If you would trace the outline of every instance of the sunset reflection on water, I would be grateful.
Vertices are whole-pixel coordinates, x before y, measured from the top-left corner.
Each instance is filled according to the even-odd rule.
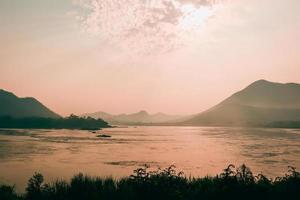
[[[288,164],[300,168],[300,130],[245,128],[201,127],[121,127],[101,130],[97,133],[79,130],[0,130],[0,182],[15,184],[19,191],[23,190],[29,177],[36,171],[40,172],[46,177],[46,181],[64,178],[69,179],[72,175],[81,172],[91,175],[110,176],[117,178],[130,175],[133,170],[146,164],[155,169],[173,164],[177,166],[178,170],[183,170],[187,176],[193,176],[214,175],[218,173],[230,163],[238,165],[245,163],[256,173],[263,173],[273,177],[284,174],[287,170]],[[98,138],[99,133],[113,136],[110,138]]]

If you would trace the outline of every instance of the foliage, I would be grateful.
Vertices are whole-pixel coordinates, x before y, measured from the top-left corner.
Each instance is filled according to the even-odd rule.
[[[15,200],[19,199],[19,198],[15,191],[15,187],[13,186],[4,185],[0,185],[0,199],[3,200]]]
[[[0,199],[7,200],[21,199],[24,200],[34,200],[38,199],[45,200],[97,200],[154,200],[188,200],[205,199],[209,200],[220,199],[262,199],[266,200],[270,199],[274,200],[278,199],[295,199],[299,198],[300,186],[300,174],[294,167],[289,167],[288,172],[285,176],[272,180],[261,174],[254,176],[250,169],[246,166],[242,165],[236,169],[234,165],[229,165],[223,172],[213,177],[208,176],[200,178],[193,178],[184,176],[183,172],[177,172],[175,166],[171,166],[165,169],[159,169],[155,171],[150,171],[148,166],[136,169],[131,176],[117,180],[110,178],[90,177],[81,173],[73,177],[69,182],[56,180],[54,183],[44,183],[43,175],[36,173],[33,177],[29,179],[25,194],[17,196],[13,187],[7,186],[0,186]]]
[[[35,117],[19,118],[13,118],[8,116],[2,117],[0,117],[0,128],[24,128],[45,129],[86,129],[90,130],[102,128],[109,127],[108,123],[101,119],[95,119],[90,117],[84,118],[86,117],[79,117],[75,115],[70,115],[69,117],[63,118],[39,118]]]

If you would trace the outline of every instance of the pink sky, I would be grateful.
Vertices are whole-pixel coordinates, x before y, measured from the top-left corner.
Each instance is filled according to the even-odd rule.
[[[300,82],[300,39],[300,1],[296,0],[253,0],[217,1],[221,3],[207,5],[195,0],[186,1],[176,0],[156,1],[120,0],[96,0],[71,2],[66,0],[44,1],[31,0],[26,3],[13,0],[0,1],[0,88],[8,90],[19,96],[33,96],[58,113],[64,115],[100,111],[118,113],[145,110],[152,112],[164,112],[174,114],[188,114],[201,112],[258,79],[265,79],[277,82]]]

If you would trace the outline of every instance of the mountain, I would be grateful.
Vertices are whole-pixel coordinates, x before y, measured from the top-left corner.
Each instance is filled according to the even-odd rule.
[[[141,111],[136,113],[130,114],[124,114],[114,115],[107,113],[103,112],[99,112],[87,114],[82,115],[86,117],[100,118],[105,120],[112,124],[132,125],[145,124],[161,123],[170,122],[175,122],[182,121],[188,118],[185,117],[187,116],[173,115],[168,115],[163,113],[149,114],[149,113],[145,111]]]
[[[263,126],[278,121],[300,121],[300,84],[292,83],[288,83],[286,84],[270,82],[265,80],[260,80],[253,83],[241,91],[238,92],[212,108],[189,119],[184,122],[180,123],[181,125],[210,126]]]
[[[13,93],[5,91],[0,89],[0,116],[10,116],[16,118],[33,117],[54,118],[60,118],[60,116],[49,109],[37,100],[31,97],[22,98],[16,97]]]
[[[91,117],[96,119],[100,118],[103,119],[110,120],[115,117],[114,116],[114,115],[104,112],[94,112],[96,113],[92,113],[81,115],[84,117]]]

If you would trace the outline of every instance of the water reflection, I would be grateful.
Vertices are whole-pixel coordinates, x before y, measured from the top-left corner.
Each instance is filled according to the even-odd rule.
[[[42,172],[50,181],[59,178],[68,178],[77,172],[84,172],[93,175],[110,176],[119,177],[129,175],[133,169],[145,164],[155,167],[164,167],[174,164],[188,175],[199,176],[218,173],[229,163],[241,164],[246,163],[256,173],[262,172],[271,176],[278,176],[285,172],[288,165],[300,168],[300,130],[247,128],[195,127],[130,127],[107,129],[94,133],[88,131],[72,130],[0,130],[0,181],[17,184],[17,189],[22,190],[28,178],[36,171]],[[100,134],[113,136],[109,138],[96,137]]]

